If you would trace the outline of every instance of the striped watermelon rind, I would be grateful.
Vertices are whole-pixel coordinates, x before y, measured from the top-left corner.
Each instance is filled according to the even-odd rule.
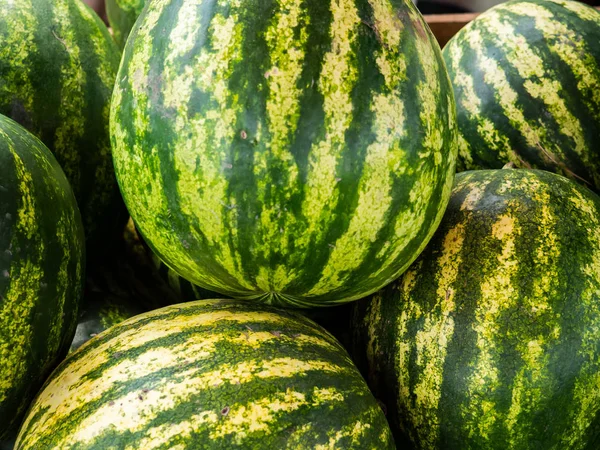
[[[513,162],[517,167],[536,168],[560,173],[596,190],[600,189],[600,102],[600,46],[600,12],[580,2],[567,0],[516,0],[502,3],[482,14],[458,32],[446,45],[443,52],[455,93],[458,119],[460,166],[465,169],[498,169],[508,162]]]
[[[356,361],[368,375],[374,394],[386,402],[391,427],[398,437],[405,431],[419,449],[457,449],[474,448],[497,449],[570,449],[597,448],[600,443],[600,392],[598,388],[600,363],[600,198],[589,190],[559,175],[540,170],[502,170],[460,172],[442,223],[427,248],[401,278],[354,310],[354,330]]]
[[[145,240],[165,263],[194,284],[229,296],[297,307],[330,305],[359,298],[394,280],[420,252],[439,223],[451,189],[457,148],[453,95],[438,45],[413,3],[387,0],[335,0],[324,2],[246,0],[226,3],[201,0],[174,2],[159,0],[146,5],[126,46],[112,102],[111,131],[116,172],[126,205]]]
[[[14,119],[43,141],[56,157],[72,187],[81,210],[90,253],[104,250],[108,234],[115,231],[120,218],[119,210],[124,210],[113,168],[108,122],[111,96],[120,58],[120,52],[99,17],[82,0],[0,0],[0,80],[0,113]]]
[[[47,376],[67,352],[75,330],[78,307],[83,285],[85,245],[81,217],[69,183],[53,155],[41,142],[12,120],[0,115],[0,441],[16,425]]]
[[[94,338],[68,357],[50,378],[32,406],[17,439],[16,450],[40,448],[51,449],[99,448],[132,446],[136,448],[212,448],[316,449],[335,448],[358,449],[393,449],[394,445],[384,415],[346,352],[334,338],[311,321],[295,313],[276,310],[266,306],[228,300],[206,300],[171,306],[129,319]]]

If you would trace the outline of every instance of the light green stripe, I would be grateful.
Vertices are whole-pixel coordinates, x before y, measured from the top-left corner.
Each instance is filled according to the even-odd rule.
[[[351,93],[358,79],[358,73],[355,60],[355,55],[352,48],[356,41],[360,19],[354,0],[330,0],[330,8],[332,15],[330,27],[331,47],[324,57],[318,87],[324,99],[323,107],[325,115],[324,120],[325,137],[312,146],[309,157],[309,167],[305,191],[306,197],[302,206],[302,212],[308,223],[307,230],[298,241],[300,246],[306,248],[314,235],[319,234],[324,223],[328,223],[332,220],[331,213],[338,201],[339,193],[336,188],[337,164],[345,148],[345,134],[352,122],[353,112]]]
[[[263,258],[268,259],[271,254],[286,254],[290,244],[296,239],[298,226],[293,216],[284,206],[297,191],[298,175],[298,167],[290,150],[290,145],[295,135],[300,114],[300,100],[303,90],[298,85],[304,62],[308,33],[307,28],[310,20],[305,9],[303,0],[281,0],[279,4],[280,9],[274,16],[266,33],[266,41],[270,50],[271,66],[265,75],[269,91],[266,107],[268,124],[271,137],[267,145],[267,150],[256,154],[255,159],[254,172],[257,182],[258,200],[263,207],[260,216],[260,233],[263,243],[254,249]],[[261,266],[256,281],[258,287],[266,292],[281,291],[285,289],[286,285],[293,282],[296,274],[288,272],[284,265],[279,265],[273,270],[265,266]],[[270,176],[269,167],[283,167],[287,178],[286,183],[276,183]],[[269,193],[273,190],[277,184],[277,196],[275,200],[268,200]],[[279,219],[283,214],[286,219],[286,227],[282,229],[278,225]]]
[[[544,139],[546,135],[545,129],[533,123],[527,122],[522,111],[518,105],[518,95],[511,87],[504,71],[495,59],[488,57],[484,49],[485,44],[480,29],[472,29],[465,33],[465,39],[469,44],[479,63],[479,69],[483,72],[485,83],[489,84],[496,93],[496,98],[505,115],[513,127],[521,133],[528,145],[534,148],[540,148],[540,141]],[[550,146],[547,142],[544,148],[547,160],[554,161],[557,157],[551,155],[561,155],[563,151],[556,145]],[[499,139],[492,141],[492,147],[501,148],[502,143],[506,145],[504,151],[508,154],[510,148],[508,140]],[[480,16],[478,24],[483,27],[495,20],[490,14]],[[491,129],[490,136],[495,136]]]
[[[455,290],[454,286],[462,259],[461,252],[466,232],[466,226],[460,223],[447,232],[444,238],[441,253],[435,264],[438,268],[439,278],[435,280],[437,287],[437,298],[436,302],[439,306],[428,313],[422,310],[418,301],[414,301],[415,278],[420,268],[411,268],[402,279],[402,288],[403,300],[407,306],[403,311],[399,320],[399,343],[397,368],[401,390],[399,401],[408,408],[407,412],[414,427],[428,430],[423,436],[421,444],[424,449],[434,449],[438,447],[438,437],[440,422],[438,407],[441,395],[448,338],[453,335],[454,325],[453,317],[456,307],[454,299]],[[411,362],[420,368],[415,371],[416,379],[411,379],[409,369],[411,356],[411,349],[405,342],[414,342],[416,350],[415,360]],[[424,322],[414,337],[409,335],[409,327],[416,318]],[[413,386],[411,395],[407,388]]]
[[[495,360],[497,336],[502,322],[497,319],[507,310],[515,307],[518,300],[514,286],[514,276],[518,273],[519,267],[515,249],[515,242],[521,231],[514,217],[508,213],[498,217],[492,228],[492,237],[501,242],[501,251],[497,256],[497,266],[493,267],[493,273],[484,273],[481,285],[481,296],[475,311],[475,319],[472,328],[476,334],[475,343],[477,354],[472,363],[472,373],[467,382],[466,396],[471,400],[467,403],[460,406],[460,413],[463,417],[464,431],[467,435],[478,435],[491,446],[492,432],[500,415],[496,409],[497,405],[493,402],[494,394],[501,386],[500,374]]]
[[[246,281],[241,269],[240,255],[232,251],[228,245],[230,233],[237,230],[237,209],[234,203],[225,206],[224,201],[227,197],[228,180],[225,172],[231,169],[231,161],[228,161],[227,148],[221,143],[234,141],[238,132],[236,124],[238,115],[243,111],[243,105],[238,104],[236,96],[231,94],[228,85],[232,69],[242,58],[242,38],[244,25],[238,16],[240,1],[221,2],[221,8],[229,9],[227,17],[217,13],[212,19],[209,30],[212,49],[204,46],[195,60],[183,70],[175,60],[166,66],[166,83],[169,87],[166,103],[177,110],[178,117],[187,118],[190,94],[195,88],[210,96],[217,105],[212,109],[205,109],[190,119],[175,120],[175,133],[183,137],[177,143],[174,151],[174,166],[179,174],[178,186],[179,206],[183,213],[198,223],[198,228],[214,250],[215,260],[242,286],[252,290],[252,285]],[[172,32],[172,40],[170,50],[173,59],[192,49],[197,39],[199,18],[197,14],[198,6],[193,2],[188,2],[180,9],[177,25]],[[192,270],[202,283],[219,286],[223,283],[208,273]],[[190,227],[191,241],[202,241],[202,236]],[[195,67],[202,67],[202,75],[198,77],[194,74]],[[198,158],[201,175],[196,171]],[[198,152],[199,148],[213,150]],[[231,285],[222,287],[231,291]],[[170,72],[181,74],[177,76]]]
[[[346,232],[337,240],[320,280],[310,291],[308,295],[321,295],[342,284],[341,275],[349,272],[360,266],[386,221],[386,216],[393,199],[391,195],[392,176],[403,173],[405,165],[405,152],[398,144],[405,132],[404,104],[401,99],[401,89],[406,76],[406,63],[404,57],[400,52],[400,36],[404,25],[393,13],[394,9],[389,0],[369,0],[370,5],[373,9],[375,25],[379,31],[382,44],[376,55],[377,65],[385,80],[386,94],[375,94],[370,108],[374,115],[374,122],[371,130],[375,137],[374,142],[368,146],[364,167],[358,190],[358,203]]]
[[[447,132],[449,127],[454,130],[454,113],[452,97],[442,98],[438,60],[438,55],[434,50],[433,42],[416,32],[415,44],[424,78],[418,82],[417,90],[419,94],[421,108],[419,114],[424,134],[422,138],[422,147],[419,153],[419,160],[414,168],[407,169],[408,174],[414,173],[418,174],[409,194],[409,206],[402,209],[395,220],[393,238],[379,251],[378,258],[384,259],[379,270],[371,274],[370,279],[376,279],[393,264],[397,262],[399,256],[421,231],[424,225],[432,226],[439,221],[426,222],[428,207],[440,180],[439,172],[447,167],[454,172],[454,163],[448,164],[450,158],[455,158],[456,150],[456,141],[444,141],[442,134]],[[412,22],[426,29],[427,26],[419,13],[411,8],[408,12]],[[449,103],[449,117],[440,117],[436,111],[441,100]],[[391,282],[403,272],[411,261],[396,270],[384,284]],[[446,188],[448,196],[453,176],[447,176],[448,184]],[[392,167],[397,174],[400,167]],[[443,215],[443,208],[438,212]],[[425,246],[426,239],[421,246]],[[390,246],[394,251],[389,251]]]
[[[551,0],[546,0],[548,1],[562,6],[566,9],[576,14],[582,20],[595,22],[600,25],[600,13],[591,7],[585,4],[578,1]]]
[[[531,295],[523,297],[520,307],[528,312],[531,319],[545,322],[548,329],[554,325],[551,333],[531,337],[518,343],[517,348],[522,364],[513,381],[511,404],[508,412],[504,417],[505,426],[509,431],[509,440],[512,449],[525,446],[528,440],[529,424],[519,418],[522,413],[527,417],[533,417],[540,408],[543,401],[547,399],[547,388],[551,382],[548,364],[550,359],[548,349],[553,347],[560,337],[561,332],[558,313],[554,313],[549,317],[550,306],[547,299],[555,298],[561,281],[556,278],[557,269],[556,264],[560,259],[560,245],[555,232],[558,218],[553,213],[550,206],[550,195],[537,178],[530,177],[527,181],[527,188],[531,192],[530,197],[540,208],[536,221],[544,232],[536,242],[535,255],[536,264],[544,268],[544,273],[540,273],[533,277]]]
[[[598,278],[600,271],[600,229],[599,212],[597,206],[591,202],[589,196],[583,196],[578,190],[572,189],[567,197],[572,204],[575,210],[579,211],[588,225],[587,231],[589,235],[588,243],[590,247],[586,247],[586,254],[591,256],[591,262],[581,268],[586,277],[586,285],[580,297],[582,316],[579,320],[583,323],[591,325],[582,328],[581,341],[578,357],[583,358],[583,363],[575,383],[572,402],[573,408],[567,423],[572,424],[563,434],[563,448],[568,448],[574,443],[584,442],[584,437],[589,430],[588,428],[597,416],[600,402],[600,373],[597,369],[600,365],[600,357],[598,353],[598,342],[600,342],[600,327],[592,325],[600,323],[600,309],[598,303],[598,293],[600,289]]]
[[[542,32],[551,51],[570,67],[578,83],[577,87],[582,94],[582,100],[587,103],[593,112],[600,103],[600,92],[598,88],[600,76],[600,68],[597,61],[590,53],[582,36],[568,27],[554,16],[548,9],[540,5],[528,3],[528,4],[517,3],[511,6],[510,10],[527,17],[534,19],[536,29]],[[596,14],[600,19],[600,13]]]
[[[576,145],[572,148],[584,162],[589,164],[589,156],[581,124],[575,115],[570,111],[561,95],[562,91],[561,82],[557,80],[555,75],[546,71],[544,67],[544,62],[531,48],[524,37],[518,34],[512,26],[509,19],[502,20],[497,19],[480,22],[480,26],[485,28],[490,33],[502,42],[502,46],[508,61],[518,72],[523,81],[524,88],[532,97],[540,100],[544,103],[556,122],[561,133],[571,138]],[[545,155],[549,158],[561,158],[564,162],[564,154],[561,147],[547,148],[551,143],[544,138],[543,142],[538,142],[538,146],[543,153],[550,152],[553,156]],[[533,10],[537,13],[548,12],[543,8],[539,11],[528,4],[525,8]],[[511,11],[520,12],[518,3],[507,9]],[[559,161],[554,161],[555,166]]]
[[[446,51],[450,58],[453,75],[452,80],[455,88],[460,88],[461,95],[457,96],[457,101],[464,110],[470,116],[469,120],[477,123],[477,130],[490,149],[498,153],[500,159],[511,161],[517,164],[521,165],[521,160],[517,153],[514,151],[509,139],[498,130],[490,119],[481,115],[481,99],[476,95],[473,76],[474,75],[464,72],[460,66],[460,62],[463,56],[462,40],[454,39],[449,44]],[[461,157],[467,165],[467,168],[474,168],[472,159],[470,143],[461,136],[459,142],[459,149]]]
[[[21,245],[23,239],[34,240],[36,249],[30,256],[12,264],[5,273],[0,273],[0,277],[8,277],[10,280],[2,302],[0,302],[0,328],[2,336],[0,343],[0,402],[4,402],[12,388],[19,385],[29,370],[32,335],[30,316],[35,309],[39,293],[37,289],[42,281],[43,273],[41,269],[42,257],[45,251],[45,245],[39,238],[37,213],[39,209],[36,203],[32,176],[15,150],[11,138],[4,132],[0,130],[0,136],[5,142],[14,158],[16,179],[18,180],[18,188],[14,189],[20,196],[20,205],[14,220],[11,248],[15,249]]]

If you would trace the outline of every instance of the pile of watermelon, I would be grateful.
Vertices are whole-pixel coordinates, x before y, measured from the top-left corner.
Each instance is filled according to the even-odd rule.
[[[0,449],[40,449],[591,449],[600,447],[600,196],[600,11],[572,0],[512,0],[487,11],[464,28],[441,50],[413,2],[390,0],[107,0],[109,29],[82,0],[0,0]]]

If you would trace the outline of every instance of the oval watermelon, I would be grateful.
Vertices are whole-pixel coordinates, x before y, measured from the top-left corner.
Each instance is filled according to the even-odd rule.
[[[93,339],[69,356],[50,378],[31,408],[17,439],[16,450],[32,449],[137,448],[148,450],[162,448],[195,449],[204,448],[307,449],[393,449],[394,445],[383,413],[345,351],[335,339],[311,321],[299,315],[245,302],[226,300],[208,300],[171,306],[127,320]]]
[[[117,177],[128,209],[147,242],[166,264],[197,285],[229,296],[302,307],[346,302],[369,294],[397,277],[420,252],[439,223],[450,192],[457,148],[453,94],[439,49],[424,21],[411,2],[352,0],[317,2],[273,0],[243,0],[232,2],[186,0],[178,2],[154,1],[144,9],[126,46],[112,102],[111,132]]]
[[[81,219],[73,193],[63,172],[51,153],[41,142],[12,120],[0,115],[0,441],[8,433],[11,426],[16,425],[46,377],[67,352],[76,327],[78,304],[83,286],[84,258],[84,237]]]
[[[145,0],[106,0],[106,11],[108,20],[113,32],[113,36],[119,47],[123,48],[128,38],[130,32],[145,4]]]
[[[113,169],[108,125],[110,100],[119,63],[120,53],[104,25],[93,11],[82,0],[0,0],[0,112],[14,119],[42,140],[54,154],[71,184],[82,214],[90,254],[105,248],[108,234],[115,231],[120,218],[118,211],[123,208]]]
[[[500,168],[509,161],[518,167],[537,168],[562,174],[600,191],[600,46],[600,12],[579,2],[566,0],[517,0],[501,4],[479,16],[460,31],[445,47],[443,52],[455,93],[458,114],[460,166],[467,169],[487,169]]]
[[[421,449],[569,449],[598,448],[600,444],[600,392],[598,388],[600,369],[600,197],[564,177],[547,172],[527,170],[490,170],[459,173],[443,222],[428,246],[402,278],[355,309],[354,318],[358,364],[365,362],[374,394],[387,401],[392,427],[398,436],[403,428]]]

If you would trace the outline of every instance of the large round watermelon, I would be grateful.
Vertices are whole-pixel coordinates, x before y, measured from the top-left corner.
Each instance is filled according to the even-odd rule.
[[[600,190],[600,58],[600,12],[580,2],[565,0],[518,0],[504,3],[479,16],[459,32],[446,46],[443,53],[454,88],[458,113],[460,165],[467,169],[500,168],[509,161],[520,167],[545,169],[568,176],[596,190]]]
[[[106,247],[107,233],[115,230],[121,201],[112,163],[108,124],[110,100],[119,63],[120,53],[99,17],[82,0],[0,0],[0,112],[14,119],[42,140],[54,154],[71,184],[81,211],[88,243],[95,243],[94,248]]]
[[[46,377],[68,350],[77,322],[77,311],[83,283],[84,261],[84,237],[81,219],[73,193],[63,172],[51,153],[41,142],[12,120],[0,115],[0,441],[20,418]]]
[[[208,300],[171,306],[129,319],[91,340],[70,356],[53,374],[33,404],[19,434],[15,449],[104,449],[108,448],[153,449],[334,449],[395,449],[384,414],[346,352],[334,338],[311,321],[299,315],[245,302]]]
[[[356,335],[360,344],[359,363],[366,360],[372,389],[379,398],[385,399],[393,428],[398,435],[404,429],[420,449],[599,449],[600,443],[600,198],[587,189],[563,177],[548,172],[528,170],[491,170],[459,173],[446,214],[429,245],[404,276],[355,310]]]
[[[112,29],[114,38],[118,45],[123,48],[126,42],[130,32],[137,18],[141,12],[145,4],[145,0],[106,0],[106,11],[108,20]]]
[[[126,204],[142,235],[164,262],[187,279],[210,290],[241,298],[255,298],[270,303],[305,306],[348,301],[367,295],[396,278],[420,252],[439,223],[448,199],[455,169],[456,135],[453,94],[439,49],[423,19],[411,2],[353,0],[333,1],[243,0],[235,1],[185,0],[176,2],[154,1],[145,7],[125,49],[112,104],[111,131],[116,172]]]

